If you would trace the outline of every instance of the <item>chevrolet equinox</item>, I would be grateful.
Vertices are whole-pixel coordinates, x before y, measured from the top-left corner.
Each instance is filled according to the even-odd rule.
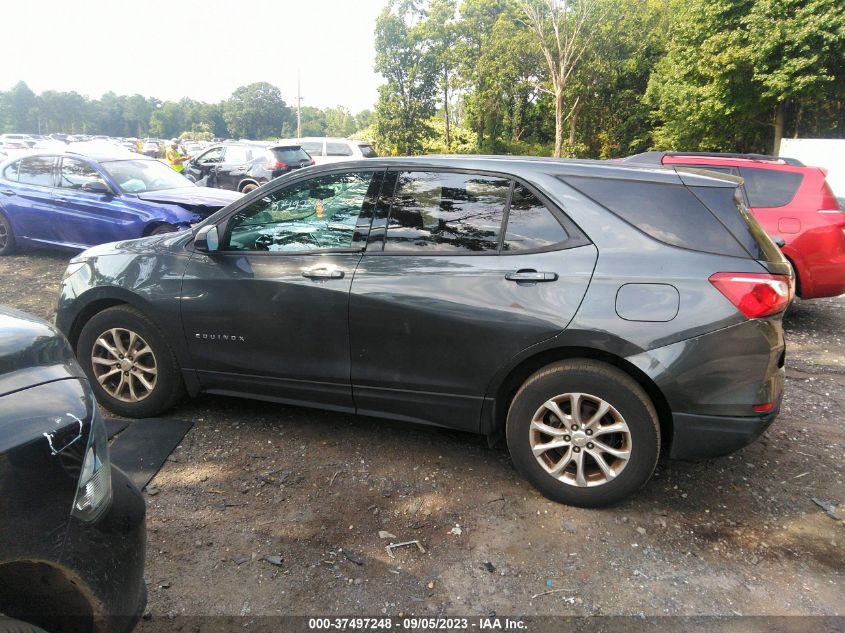
[[[204,392],[262,399],[477,432],[495,439],[503,433],[516,468],[549,499],[582,506],[602,506],[630,496],[650,478],[663,446],[673,458],[713,457],[736,450],[760,436],[778,413],[784,381],[784,341],[781,318],[794,293],[790,267],[779,250],[749,214],[737,190],[740,178],[702,171],[596,162],[508,157],[421,157],[365,160],[316,167],[283,176],[246,195],[188,231],[103,245],[86,251],[70,262],[59,294],[57,325],[68,336],[100,402],[121,416],[154,416],[170,408],[185,394]]]

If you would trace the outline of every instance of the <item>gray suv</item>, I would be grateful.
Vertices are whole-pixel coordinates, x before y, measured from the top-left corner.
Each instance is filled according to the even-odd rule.
[[[758,437],[777,415],[784,381],[784,342],[781,317],[794,292],[789,264],[739,200],[737,179],[718,174],[597,162],[505,157],[422,157],[356,161],[312,168],[275,179],[186,232],[98,246],[72,260],[61,288],[56,323],[71,341],[101,403],[122,416],[154,416],[170,408],[187,392],[234,395],[474,431],[495,439],[504,434],[516,468],[548,498],[580,506],[606,505],[631,495],[651,477],[662,446],[675,458],[712,457],[734,451]]]

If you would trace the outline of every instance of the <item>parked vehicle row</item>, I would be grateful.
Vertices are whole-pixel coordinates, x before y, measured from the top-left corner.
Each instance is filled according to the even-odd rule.
[[[658,170],[623,164],[542,159],[457,157],[361,160],[294,171],[262,186],[185,232],[94,247],[71,261],[61,288],[56,322],[73,346],[100,402],[120,415],[143,417],[163,413],[186,393],[221,393],[379,416],[505,437],[516,467],[550,499],[583,506],[605,505],[629,496],[649,479],[663,445],[671,457],[711,457],[735,450],[759,436],[778,414],[784,381],[783,312],[794,295],[790,264],[738,199],[738,177],[677,169]]]

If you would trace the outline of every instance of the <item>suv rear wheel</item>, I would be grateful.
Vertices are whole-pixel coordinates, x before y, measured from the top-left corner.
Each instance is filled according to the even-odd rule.
[[[507,419],[507,444],[516,468],[546,497],[555,501],[583,507],[597,507],[612,504],[633,494],[649,480],[656,466],[660,450],[660,428],[655,408],[642,388],[629,376],[615,367],[591,360],[573,359],[552,364],[536,372],[526,380],[512,402]]]
[[[88,321],[81,332],[77,348],[77,356],[92,386],[98,401],[112,411],[122,416],[139,418],[155,416],[169,409],[182,397],[184,390],[180,369],[174,354],[160,330],[145,316],[130,306],[117,306],[102,311]]]

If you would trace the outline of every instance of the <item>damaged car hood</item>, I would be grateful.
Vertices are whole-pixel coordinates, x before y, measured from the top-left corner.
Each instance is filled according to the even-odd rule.
[[[205,187],[190,186],[179,188],[137,193],[138,198],[145,201],[178,205],[186,209],[197,213],[203,216],[207,216],[216,211],[241,198],[242,194],[232,191]]]

